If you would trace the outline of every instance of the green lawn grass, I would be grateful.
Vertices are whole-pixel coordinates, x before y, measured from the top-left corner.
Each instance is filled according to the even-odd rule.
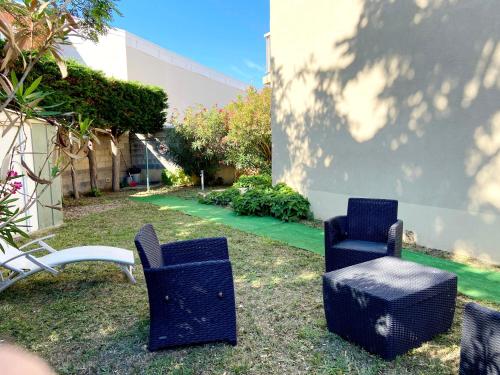
[[[218,206],[202,204],[192,197],[179,197],[177,192],[168,194],[158,194],[142,195],[132,198],[138,200],[154,204],[161,207],[174,209],[194,216],[221,223],[242,231],[273,239],[298,248],[324,255],[324,240],[323,229],[302,223],[284,222],[272,217],[244,216],[237,215],[233,210]],[[500,304],[500,274],[499,269],[486,269],[456,262],[403,248],[402,258],[408,260],[455,273],[458,277],[458,291],[470,297]]]
[[[389,364],[328,332],[323,314],[321,284],[323,257],[282,243],[239,231],[219,223],[186,215],[180,212],[129,200],[126,193],[83,201],[103,203],[119,200],[120,204],[111,209],[67,220],[63,226],[54,231],[58,235],[49,243],[56,248],[85,244],[102,244],[134,249],[133,238],[138,229],[146,222],[154,225],[162,242],[208,236],[224,236],[228,238],[236,288],[239,345],[235,347],[218,344],[206,345],[149,353],[146,348],[148,332],[148,308],[146,288],[141,267],[136,268],[137,285],[129,284],[117,268],[107,264],[85,263],[69,266],[57,277],[46,274],[40,274],[19,283],[0,295],[0,339],[15,343],[41,355],[61,374],[345,374],[457,374],[458,364],[461,317],[464,303],[471,299],[459,296],[457,310],[452,330]],[[499,310],[500,304],[486,304]]]

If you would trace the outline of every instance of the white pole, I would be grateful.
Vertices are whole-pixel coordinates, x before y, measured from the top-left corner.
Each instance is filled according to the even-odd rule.
[[[204,172],[202,169],[200,174],[201,180],[201,190],[204,191]]]

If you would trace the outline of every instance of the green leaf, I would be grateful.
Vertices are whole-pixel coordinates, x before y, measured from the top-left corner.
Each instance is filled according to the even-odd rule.
[[[43,77],[44,76],[39,76],[36,80],[32,82],[32,83],[26,90],[24,94],[25,97],[29,96],[30,94],[34,92],[41,82]]]

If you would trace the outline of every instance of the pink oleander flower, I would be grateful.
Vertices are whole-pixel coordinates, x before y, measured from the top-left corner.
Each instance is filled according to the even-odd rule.
[[[14,183],[10,183],[11,188],[10,191],[11,194],[16,194],[20,189],[21,191],[22,186],[23,186],[21,182],[12,182]]]
[[[10,178],[14,178],[18,176],[18,173],[17,172],[13,170],[9,170],[7,173],[7,178],[12,179]]]

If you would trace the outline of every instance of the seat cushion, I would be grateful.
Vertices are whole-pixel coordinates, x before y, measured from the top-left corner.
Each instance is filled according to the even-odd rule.
[[[334,249],[353,250],[360,251],[377,253],[382,254],[387,254],[387,245],[386,243],[366,241],[356,240],[345,240],[338,243],[333,246]]]
[[[446,292],[449,287],[455,285],[454,289],[456,292],[456,284],[457,276],[453,273],[407,261],[391,256],[387,256],[330,272],[325,275],[329,282],[338,286],[343,285],[359,293],[377,297],[381,301],[398,301],[400,307],[416,303],[440,293]]]

